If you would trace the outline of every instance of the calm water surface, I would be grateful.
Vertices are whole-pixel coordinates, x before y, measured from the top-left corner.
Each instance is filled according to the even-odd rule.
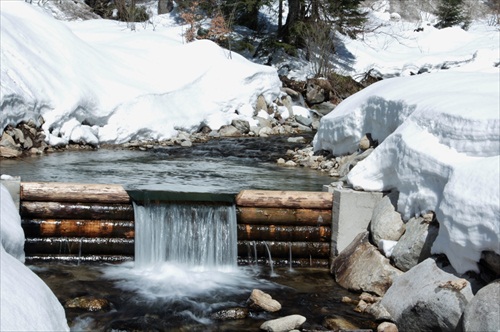
[[[298,167],[286,167],[252,158],[196,156],[190,157],[174,157],[158,152],[101,149],[96,151],[70,151],[54,153],[37,157],[1,161],[1,173],[21,177],[21,181],[75,182],[88,183],[121,184],[127,189],[147,189],[190,192],[236,193],[243,189],[291,190],[322,191],[322,185],[331,183],[333,178],[314,170]]]

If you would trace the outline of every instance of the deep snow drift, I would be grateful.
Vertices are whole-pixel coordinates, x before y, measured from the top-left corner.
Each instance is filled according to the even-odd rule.
[[[182,28],[178,26],[167,29],[132,31],[121,22],[102,20],[68,23],[55,20],[36,6],[20,1],[2,2],[1,19],[1,69],[0,76],[1,92],[0,99],[2,107],[0,121],[2,130],[8,124],[15,125],[21,121],[31,119],[38,121],[38,115],[42,115],[45,122],[43,126],[51,145],[66,144],[70,141],[94,144],[106,143],[120,143],[136,139],[166,139],[176,135],[178,129],[193,131],[205,124],[214,129],[231,122],[237,115],[235,111],[255,104],[258,96],[263,95],[269,104],[279,95],[281,84],[275,69],[250,62],[237,54],[228,52],[210,41],[199,41],[187,44],[182,43]]]
[[[0,222],[1,226],[0,233],[1,240],[0,251],[0,291],[1,295],[0,326],[0,331],[69,331],[64,309],[56,297],[44,282],[24,264],[24,233],[21,227],[21,220],[12,198],[4,185],[0,184]]]
[[[371,155],[354,167],[348,175],[348,180],[354,187],[370,191],[379,191],[395,189],[399,191],[398,209],[405,219],[430,211],[435,211],[440,225],[439,234],[432,248],[433,253],[445,253],[459,274],[469,270],[478,271],[477,264],[483,250],[494,251],[499,254],[500,187],[500,78],[499,74],[447,72],[399,78],[387,79],[371,86],[345,100],[332,112],[323,118],[314,140],[314,150],[330,150],[336,155],[355,152],[360,138],[369,132],[380,144]]]

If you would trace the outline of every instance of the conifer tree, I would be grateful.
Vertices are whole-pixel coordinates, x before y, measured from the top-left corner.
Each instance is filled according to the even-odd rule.
[[[460,25],[464,28],[468,27],[469,19],[465,12],[463,0],[440,0],[436,13],[435,13],[439,20],[438,24],[436,24],[436,27],[441,28],[451,27],[453,26]]]

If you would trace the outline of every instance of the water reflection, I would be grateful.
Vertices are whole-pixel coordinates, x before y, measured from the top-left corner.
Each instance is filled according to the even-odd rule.
[[[321,191],[323,185],[332,182],[330,177],[317,171],[301,167],[290,168],[279,166],[273,163],[259,161],[255,159],[229,157],[175,158],[159,153],[138,151],[101,149],[97,151],[69,151],[49,154],[39,157],[33,157],[14,160],[2,160],[1,167],[1,173],[21,177],[22,181],[76,182],[89,183],[122,184],[128,189],[159,189],[172,191],[197,192],[236,193],[243,189],[286,190]]]

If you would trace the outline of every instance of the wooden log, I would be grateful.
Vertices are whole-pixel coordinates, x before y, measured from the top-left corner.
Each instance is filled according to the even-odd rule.
[[[84,255],[134,255],[134,239],[110,238],[78,238],[72,237],[70,238],[27,238],[25,242],[25,251],[26,255],[46,254],[68,254],[85,256]]]
[[[243,190],[236,197],[236,206],[255,207],[269,207],[292,208],[326,209],[331,209],[333,204],[333,194],[326,192],[312,192],[290,191],[278,191],[256,190]]]
[[[107,204],[85,203],[57,202],[40,202],[22,201],[20,210],[21,218],[26,219],[30,218],[43,219],[85,219],[94,220],[98,219],[107,220],[134,220],[134,213],[132,204]]]
[[[304,209],[280,208],[258,207],[238,207],[237,212],[238,224],[264,224],[287,225],[307,225],[316,226],[321,225],[330,226],[332,221],[332,209]]]
[[[60,183],[44,182],[22,182],[20,195],[22,201],[46,201],[73,202],[86,203],[90,202],[107,203],[131,203],[129,195],[121,185],[105,184]]]
[[[25,220],[22,221],[22,226],[26,237],[113,237],[134,238],[134,222],[130,221],[104,220],[85,220],[43,219]]]
[[[265,225],[260,225],[238,224],[237,236],[238,240],[249,240],[264,241],[303,242],[330,242],[331,238],[331,231],[330,227],[318,226],[320,227],[310,226],[287,226]]]
[[[268,256],[266,245],[269,249],[273,258],[290,258],[290,246],[291,248],[292,259],[299,258],[317,258],[328,259],[330,255],[330,244],[325,242],[290,242],[268,241],[252,241],[238,240],[237,251],[238,249],[238,255],[243,257],[255,255],[255,251],[257,252],[257,256],[267,258]]]
[[[83,255],[83,256],[76,254],[38,254],[34,255],[27,255],[25,258],[26,262],[34,263],[37,262],[54,262],[77,263],[118,263],[133,260],[133,255]]]

